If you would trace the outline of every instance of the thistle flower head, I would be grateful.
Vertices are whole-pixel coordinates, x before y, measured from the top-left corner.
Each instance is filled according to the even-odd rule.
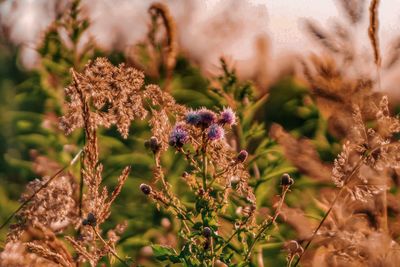
[[[199,125],[201,118],[199,112],[191,110],[186,115],[186,121],[188,124],[196,126]]]
[[[216,117],[215,113],[205,108],[202,108],[197,112],[199,116],[200,120],[199,121],[199,125],[206,128],[208,127],[216,121]]]
[[[225,125],[225,124],[231,126],[235,124],[236,124],[236,116],[234,111],[229,107],[227,108],[225,108],[220,112],[219,117],[219,123]]]
[[[180,148],[186,143],[188,142],[189,138],[189,136],[187,132],[184,128],[182,124],[176,124],[173,129],[170,135],[169,142],[170,145],[175,147]]]
[[[248,156],[248,152],[246,150],[242,150],[238,153],[237,157],[237,161],[241,163],[245,162]]]
[[[223,128],[219,125],[217,124],[213,124],[209,127],[207,135],[209,140],[213,141],[214,140],[218,140],[223,138],[225,133]]]

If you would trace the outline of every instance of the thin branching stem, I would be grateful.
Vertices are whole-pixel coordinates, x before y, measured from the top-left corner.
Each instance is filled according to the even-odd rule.
[[[284,186],[283,185],[282,190],[281,198],[275,211],[275,213],[272,219],[268,221],[265,221],[263,225],[261,226],[249,248],[245,256],[244,261],[247,262],[251,254],[251,252],[256,244],[268,228],[273,224],[274,224],[278,217],[280,213],[286,194],[289,189],[289,186]]]
[[[352,172],[346,177],[344,181],[344,185],[343,185],[331,204],[328,210],[313,233],[313,234],[309,240],[304,248],[303,252],[302,252],[294,265],[294,267],[296,267],[299,263],[302,257],[305,253],[308,248],[315,237],[317,233],[331,212],[339,197],[346,187],[346,186],[353,176],[355,175],[362,165],[365,159],[365,157],[361,157],[354,168]],[[373,149],[366,154],[367,158],[369,156],[380,149],[385,147],[389,147],[394,144],[390,143],[392,144],[388,144],[380,146],[379,146]]]
[[[82,217],[83,196],[84,178],[83,180],[84,174],[84,161],[85,153],[84,150],[81,154],[80,159],[80,176],[79,195],[79,217]],[[83,136],[84,142],[84,147],[86,144],[86,135]]]
[[[115,251],[102,237],[98,232],[94,226],[91,227],[96,235],[107,248],[122,264],[129,267],[130,266],[126,261],[119,257],[117,253]]]

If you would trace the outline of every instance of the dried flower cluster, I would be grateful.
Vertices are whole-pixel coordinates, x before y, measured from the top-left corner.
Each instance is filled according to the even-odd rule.
[[[342,151],[334,162],[332,177],[335,183],[340,189],[330,206],[325,205],[321,206],[328,211],[315,232],[315,242],[318,246],[312,261],[313,266],[327,265],[338,266],[396,266],[396,262],[400,259],[399,245],[391,235],[390,231],[391,225],[388,219],[388,208],[393,205],[388,202],[387,192],[390,185],[389,174],[399,167],[399,158],[398,153],[400,146],[394,135],[400,131],[400,119],[390,116],[387,97],[383,97],[378,105],[371,107],[376,113],[374,128],[369,128],[365,124],[359,108],[355,106],[353,116],[353,126],[348,140],[344,143]]]

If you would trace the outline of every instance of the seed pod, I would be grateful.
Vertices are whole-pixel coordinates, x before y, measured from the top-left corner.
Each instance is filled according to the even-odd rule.
[[[294,181],[290,176],[290,175],[286,173],[282,175],[281,180],[281,185],[284,186],[289,186],[293,185]]]
[[[152,190],[150,186],[146,184],[142,183],[140,186],[140,190],[144,193],[142,194],[148,195],[150,194]]]

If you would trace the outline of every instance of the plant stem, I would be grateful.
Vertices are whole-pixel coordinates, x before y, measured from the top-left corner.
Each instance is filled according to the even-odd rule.
[[[114,250],[102,237],[98,232],[94,226],[92,226],[93,231],[94,231],[97,236],[108,249],[120,262],[126,266],[130,266],[127,262],[120,258],[116,252]]]
[[[207,189],[207,179],[206,181],[207,177],[207,157],[205,152],[203,152],[202,158],[203,162],[202,167],[202,173],[203,173],[202,177],[203,183],[203,188],[205,192]]]
[[[223,242],[226,244],[222,245],[221,245],[217,248],[216,249],[216,254],[220,249],[224,250],[223,249],[228,246],[230,242],[234,237],[242,228],[242,226],[246,224],[250,217],[246,217],[245,221],[240,224],[240,225],[234,232],[227,240],[227,241]]]
[[[284,186],[282,189],[282,191],[281,198],[275,211],[275,213],[272,219],[273,220],[271,220],[267,222],[266,221],[263,223],[266,223],[262,226],[261,227],[252,243],[251,244],[248,250],[244,259],[245,263],[249,259],[251,252],[253,249],[255,245],[261,237],[269,227],[271,225],[275,222],[278,217],[280,213],[281,208],[283,204],[286,194],[289,189],[289,186]]]
[[[344,185],[343,185],[331,204],[328,210],[313,233],[313,234],[309,240],[304,248],[303,252],[302,252],[294,265],[294,267],[296,267],[299,263],[302,257],[305,253],[308,248],[315,237],[317,233],[331,212],[339,197],[343,191],[346,185],[353,175],[359,170],[362,165],[363,159],[364,159],[362,156],[353,170],[350,174],[344,181]]]
[[[84,183],[83,179],[84,173],[83,175],[84,170],[84,166],[85,152],[83,151],[80,158],[80,176],[79,195],[79,216],[81,219],[82,215],[83,197],[83,191]],[[83,144],[85,148],[86,142],[86,136],[84,133],[83,138]],[[80,233],[80,228],[79,231]]]
[[[202,150],[201,148],[202,156],[202,179],[204,192],[206,192],[207,188],[207,154],[206,156],[207,150],[207,140],[205,131],[203,129],[202,140]]]

